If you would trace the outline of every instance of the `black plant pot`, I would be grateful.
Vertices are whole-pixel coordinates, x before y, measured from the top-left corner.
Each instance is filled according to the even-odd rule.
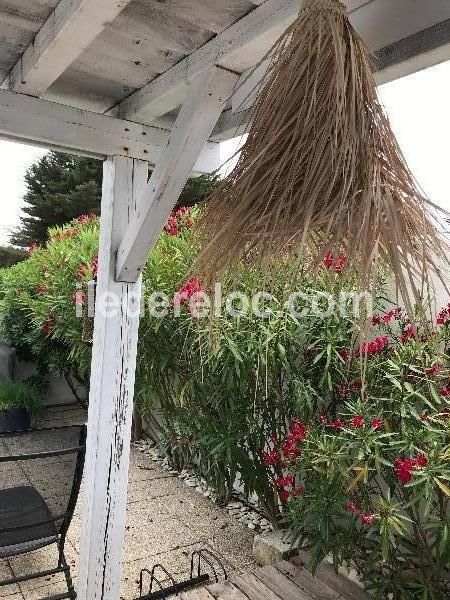
[[[26,430],[30,428],[31,418],[30,413],[26,409],[20,408],[14,408],[3,411],[0,411],[0,433],[17,432]]]

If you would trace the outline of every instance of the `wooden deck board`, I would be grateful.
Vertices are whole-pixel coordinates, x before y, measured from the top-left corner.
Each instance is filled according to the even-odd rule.
[[[314,600],[337,600],[341,597],[339,593],[324,582],[314,576],[306,569],[299,565],[295,566],[292,562],[283,561],[277,564],[277,568],[287,577],[305,592],[309,594]]]
[[[340,594],[340,598],[352,600],[366,600],[367,597],[363,590],[357,585],[351,581],[341,576],[338,576],[331,564],[324,562],[317,568],[316,577],[323,582],[334,589]],[[299,557],[293,559],[293,564],[299,566],[303,566],[308,563],[308,558],[306,554],[300,553]]]
[[[280,597],[284,600],[311,600],[312,596],[302,589],[286,576],[275,566],[268,565],[257,571],[256,575],[260,581]]]
[[[367,600],[364,592],[359,586],[340,575],[336,574],[332,566],[327,563],[321,564],[317,571],[317,576],[313,576],[305,567],[306,555],[301,555],[290,562],[282,561],[274,565],[267,565],[253,572],[235,575],[229,580],[193,590],[181,594],[181,600]]]
[[[248,597],[241,592],[230,580],[212,585],[207,587],[208,591],[211,593],[215,600],[248,600]]]

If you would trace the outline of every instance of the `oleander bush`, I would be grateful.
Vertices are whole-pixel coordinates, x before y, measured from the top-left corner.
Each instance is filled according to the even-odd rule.
[[[242,265],[221,281],[223,299],[234,289],[251,297],[255,291],[271,292],[260,316],[242,309],[240,298],[234,298],[235,315],[210,309],[199,319],[205,282],[189,273],[197,251],[193,229],[198,209],[178,209],[170,218],[144,269],[144,289],[153,311],[146,310],[141,320],[136,395],[143,413],[158,412],[163,442],[174,466],[195,466],[215,488],[220,502],[227,502],[237,481],[248,495],[255,495],[275,526],[288,527],[294,539],[312,552],[314,566],[330,553],[336,565],[352,560],[374,598],[445,599],[450,555],[449,527],[450,467],[450,373],[447,354],[450,335],[450,305],[433,321],[426,319],[426,307],[417,308],[417,318],[410,320],[402,310],[386,300],[386,291],[380,287],[369,320],[336,310],[298,311],[309,306],[308,294],[339,294],[353,289],[354,277],[345,267],[345,258],[328,255],[316,273],[306,272],[299,260],[283,259],[252,269]],[[98,219],[88,216],[51,231],[46,247],[32,249],[28,260],[0,273],[2,330],[25,355],[41,362],[45,369],[89,382],[92,324],[86,313],[87,285],[97,274]],[[285,304],[293,289],[304,293],[297,300],[295,317]],[[161,291],[171,300],[163,309],[159,304]],[[158,317],[158,306],[166,316]]]

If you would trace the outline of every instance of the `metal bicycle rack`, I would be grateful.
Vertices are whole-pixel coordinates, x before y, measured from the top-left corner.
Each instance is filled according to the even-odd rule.
[[[159,564],[154,565],[151,571],[148,569],[143,569],[140,574],[139,582],[140,586],[140,596],[135,600],[157,600],[169,598],[171,596],[177,596],[182,591],[211,583],[217,583],[222,579],[228,579],[228,574],[221,560],[213,553],[205,548],[192,553],[190,564],[190,575],[189,579],[177,582],[174,578],[163,565]],[[144,594],[144,587],[147,574],[150,578],[148,593]],[[160,572],[166,576],[161,580],[157,575]],[[155,583],[158,588],[154,591]],[[167,581],[169,585],[164,585]]]

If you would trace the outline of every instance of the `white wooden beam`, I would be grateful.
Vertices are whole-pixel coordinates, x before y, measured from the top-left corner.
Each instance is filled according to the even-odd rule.
[[[109,155],[121,155],[145,160],[153,164],[157,162],[169,139],[169,132],[159,128],[142,125],[34,98],[0,89],[0,138],[2,138],[99,158],[104,158]],[[220,164],[220,149],[218,144],[208,142],[202,150],[193,170],[198,173],[213,172]]]
[[[127,491],[139,318],[141,277],[134,283],[119,283],[115,281],[116,253],[128,224],[137,210],[137,202],[147,184],[148,165],[144,162],[122,157],[111,157],[105,162],[101,216],[99,262],[90,390],[85,479],[84,521],[78,584],[78,600],[117,600],[120,595],[123,544],[125,528]]]
[[[36,35],[32,43],[25,51],[3,83],[4,88],[36,96],[42,95],[51,85],[80,55],[94,40],[104,28],[109,23],[120,13],[131,0],[61,0]]]
[[[149,122],[179,106],[185,92],[187,83],[193,78],[215,65],[222,66],[224,60],[235,53],[246,54],[246,48],[256,40],[261,39],[262,43],[259,51],[263,56],[281,32],[295,20],[301,7],[303,0],[267,0],[261,3],[251,12],[166,72],[124,100],[114,109],[114,113],[123,118],[140,121]],[[346,0],[350,11],[364,4],[368,0]],[[260,57],[255,56],[255,64]]]
[[[154,170],[145,195],[145,199],[129,226],[118,251],[117,264],[117,281],[136,281],[146,260],[148,254],[164,225],[184,186],[198,154],[211,133],[238,78],[229,72],[213,67],[199,76],[191,83],[187,98],[183,105],[175,123],[167,146]]]

